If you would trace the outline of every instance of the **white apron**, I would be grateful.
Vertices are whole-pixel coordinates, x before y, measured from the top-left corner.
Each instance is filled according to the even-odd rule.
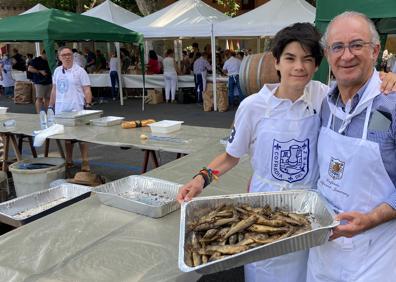
[[[320,127],[320,122],[319,115],[313,111],[312,105],[307,107],[311,114],[307,117],[292,119],[271,118],[271,111],[267,112],[264,117],[258,124],[256,130],[258,132],[256,142],[254,154],[252,158],[254,172],[249,190],[253,192],[276,191],[291,189],[309,189],[316,183],[318,176],[316,153],[317,140]],[[308,256],[308,251],[297,252],[249,264],[245,265],[245,281],[294,282],[306,281],[306,268]]]
[[[202,92],[202,96],[204,92],[205,94],[207,83],[207,70],[205,70],[201,73],[202,77],[202,88],[203,86]]]
[[[56,89],[55,112],[57,114],[63,112],[79,111],[84,109],[84,96],[82,91],[82,85],[78,76],[78,72],[74,72],[73,69],[70,71],[63,71],[59,75],[56,80]]]
[[[318,189],[330,203],[336,212],[355,211],[366,213],[379,205],[394,191],[395,187],[386,171],[382,161],[378,143],[367,140],[367,131],[373,100],[380,93],[378,85],[378,75],[375,73],[366,91],[367,95],[363,96],[356,109],[352,114],[347,115],[334,105],[329,103],[331,112],[327,126],[322,127],[318,142],[318,157],[320,172],[320,178],[318,184]],[[347,282],[354,281],[366,282],[377,281],[385,282],[395,281],[396,273],[396,221],[392,220],[351,238],[342,237],[310,250],[307,277],[307,281],[343,281]],[[348,125],[352,117],[362,112],[366,108],[366,114],[362,138],[354,138],[339,134],[330,129],[333,115],[342,118]],[[340,133],[347,127],[341,126]]]

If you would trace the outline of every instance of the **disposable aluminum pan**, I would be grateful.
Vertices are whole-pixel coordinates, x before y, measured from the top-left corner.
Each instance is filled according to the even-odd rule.
[[[89,187],[66,183],[53,188],[33,193],[4,202],[0,204],[0,222],[16,227],[23,225],[63,208],[90,196],[91,189]]]
[[[186,272],[194,271],[205,274],[217,272],[247,264],[253,262],[309,248],[323,244],[328,241],[330,230],[339,224],[334,219],[335,214],[320,195],[316,192],[312,190],[300,190],[295,191],[264,193],[251,193],[197,198],[189,202],[182,205],[181,212],[179,251],[178,265],[181,271]],[[194,267],[191,267],[185,264],[185,254],[184,247],[187,236],[187,223],[200,217],[223,204],[234,205],[247,204],[254,207],[262,207],[268,204],[273,208],[278,207],[286,211],[300,213],[311,213],[310,217],[312,224],[312,230],[281,240],[236,254],[223,259],[218,260]]]
[[[100,200],[103,204],[154,218],[161,217],[178,209],[180,206],[176,200],[177,193],[181,185],[179,184],[159,179],[142,176],[136,176],[134,175],[108,183],[95,188],[93,191],[97,194]]]
[[[55,122],[59,124],[61,124],[65,126],[76,126],[80,125],[87,124],[93,119],[100,118],[103,112],[102,110],[81,110],[83,111],[67,112],[63,112],[55,115]]]
[[[116,125],[121,124],[122,120],[124,120],[124,117],[108,116],[100,118],[91,120],[91,124],[95,126],[103,126],[103,127]]]

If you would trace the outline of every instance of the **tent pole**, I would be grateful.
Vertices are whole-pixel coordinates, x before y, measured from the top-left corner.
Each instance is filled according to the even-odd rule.
[[[217,96],[216,92],[217,88],[216,83],[216,52],[215,39],[213,27],[213,22],[211,25],[211,50],[212,56],[211,54],[212,62],[212,76],[213,82],[212,80],[213,90],[213,99],[214,111],[217,111]]]
[[[54,46],[55,42],[52,40],[44,40],[43,42],[44,48],[46,52],[50,69],[52,73],[53,74],[56,67],[55,49]]]
[[[145,54],[144,46],[143,44],[139,44],[140,57],[142,73],[143,82],[142,95],[142,111],[144,111],[145,95],[145,64],[144,60]]]
[[[117,53],[117,57],[118,63],[117,70],[119,85],[118,84],[120,95],[120,105],[122,106],[124,105],[123,92],[123,83],[122,79],[123,77],[121,71],[121,61],[120,48],[120,44],[119,42],[115,42],[116,51]],[[110,47],[110,44],[107,46]]]
[[[40,42],[35,42],[35,45],[36,57],[39,57],[41,53],[40,46]]]

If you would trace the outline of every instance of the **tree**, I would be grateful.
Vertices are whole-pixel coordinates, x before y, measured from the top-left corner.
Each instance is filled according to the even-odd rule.
[[[226,15],[231,16],[235,16],[237,13],[240,7],[236,0],[216,0],[217,4],[221,5],[225,7],[227,11],[225,13]]]

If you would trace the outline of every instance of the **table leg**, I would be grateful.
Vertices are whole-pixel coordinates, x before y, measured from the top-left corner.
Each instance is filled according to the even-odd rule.
[[[146,172],[147,172],[148,162],[148,161],[151,155],[153,162],[153,164],[155,168],[159,167],[158,158],[157,160],[156,154],[154,150],[143,150],[144,152],[144,159],[142,167],[142,174]]]
[[[11,134],[9,135],[11,143],[12,146],[17,159],[17,161],[21,161],[22,160],[21,155],[19,150],[17,141],[15,135]]]
[[[33,140],[32,136],[27,136],[29,144],[32,154],[34,158],[37,158],[37,153],[34,146],[33,145]],[[22,152],[21,150],[20,152]]]

